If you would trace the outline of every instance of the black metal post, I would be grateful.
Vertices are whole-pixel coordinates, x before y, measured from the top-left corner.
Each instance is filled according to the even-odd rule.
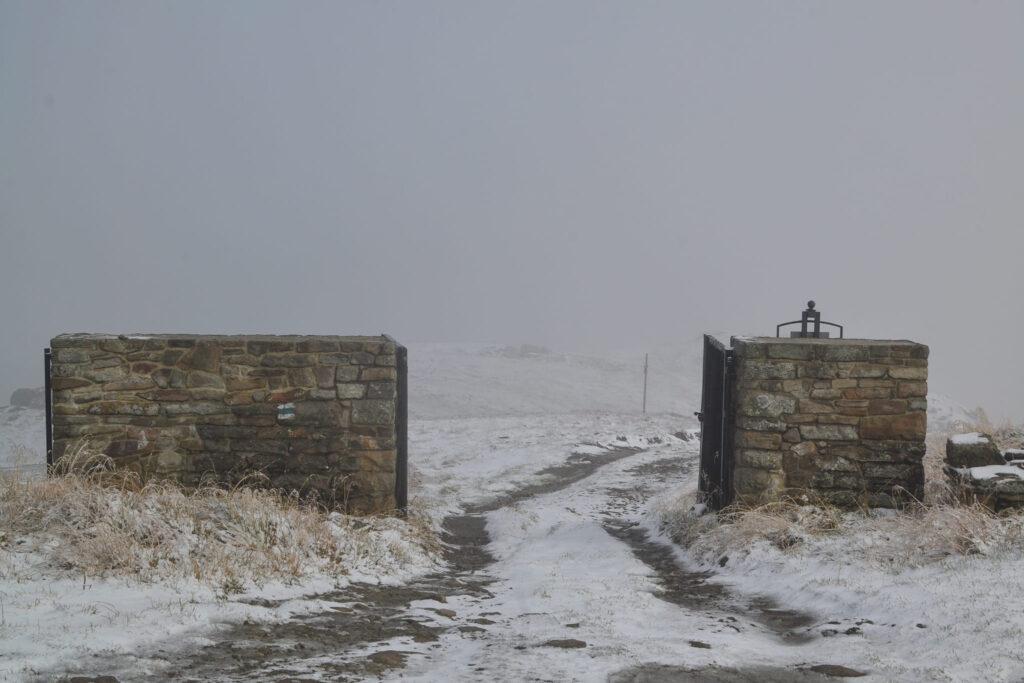
[[[53,465],[53,436],[52,413],[52,389],[51,370],[52,352],[50,348],[44,348],[44,396],[45,406],[46,438],[46,457],[47,471],[49,472]]]
[[[396,482],[395,491],[396,505],[403,515],[407,511],[408,499],[408,433],[408,369],[407,348],[396,343],[397,388],[396,422]]]

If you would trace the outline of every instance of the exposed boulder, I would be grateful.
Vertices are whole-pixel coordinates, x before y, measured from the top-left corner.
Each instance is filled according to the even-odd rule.
[[[1006,461],[1001,452],[990,435],[976,432],[954,435],[947,440],[946,453],[946,463],[955,468],[965,468],[980,467],[992,465],[1004,465]]]
[[[10,399],[10,405],[16,407],[40,409],[45,409],[44,388],[40,387],[38,388],[20,388],[14,391]]]

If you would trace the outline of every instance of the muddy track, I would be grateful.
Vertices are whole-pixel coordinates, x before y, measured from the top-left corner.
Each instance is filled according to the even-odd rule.
[[[361,681],[404,666],[408,653],[394,650],[374,650],[374,646],[405,637],[419,643],[433,643],[444,633],[456,631],[469,638],[486,635],[480,626],[455,618],[435,619],[409,611],[411,602],[427,600],[445,604],[452,596],[467,596],[471,602],[483,602],[493,597],[487,588],[494,580],[486,571],[494,561],[487,549],[489,541],[484,514],[539,495],[559,491],[589,476],[606,465],[638,453],[637,449],[622,448],[595,455],[573,455],[566,463],[543,470],[540,482],[509,492],[487,502],[465,506],[462,514],[448,516],[443,522],[442,538],[450,571],[426,576],[403,587],[358,584],[313,597],[338,604],[333,610],[309,615],[298,615],[283,623],[233,623],[206,637],[214,642],[190,653],[170,648],[145,655],[156,671],[153,680],[205,681],[260,680],[295,681],[312,680]],[[676,481],[693,465],[677,457],[633,467],[638,484],[629,490],[608,489],[608,507],[601,524],[610,535],[628,545],[636,557],[652,569],[660,585],[659,597],[688,609],[713,611],[760,623],[788,643],[801,641],[797,629],[811,618],[779,609],[765,602],[742,603],[719,586],[707,581],[708,574],[688,572],[676,562],[672,547],[650,540],[646,531],[623,518],[649,495],[646,480]],[[123,660],[97,658],[89,671],[123,676],[125,680],[144,680],[137,670],[127,674]],[[665,671],[654,666],[623,673],[621,680],[688,680],[684,678],[659,678]],[[436,614],[449,617],[442,605]],[[674,675],[686,673],[676,668]]]
[[[434,600],[445,604],[448,597],[464,594],[477,601],[492,597],[486,587],[494,580],[483,571],[494,561],[485,547],[490,543],[483,514],[532,497],[561,490],[593,474],[600,467],[640,452],[632,448],[620,448],[593,455],[572,455],[566,463],[539,471],[541,481],[502,495],[485,503],[464,506],[464,514],[448,516],[443,522],[441,538],[445,545],[445,558],[453,571],[426,576],[405,586],[380,586],[356,583],[340,590],[310,597],[345,605],[323,613],[296,616],[283,623],[236,623],[207,636],[215,642],[191,653],[163,649],[147,656],[156,662],[161,672],[152,679],[185,681],[278,680],[297,681],[329,678],[336,681],[361,681],[392,668],[404,666],[406,653],[386,650],[363,656],[367,646],[406,636],[417,642],[434,642],[446,631],[459,630],[468,635],[484,630],[477,626],[455,622],[449,625],[410,616],[408,608],[413,601]],[[123,662],[97,660],[90,671],[122,672]],[[135,672],[121,675],[134,681],[146,678]],[[264,606],[275,606],[273,602],[260,601]]]

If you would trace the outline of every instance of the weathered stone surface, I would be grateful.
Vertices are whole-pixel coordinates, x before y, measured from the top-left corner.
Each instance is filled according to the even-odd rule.
[[[917,441],[923,441],[926,433],[926,414],[918,412],[899,415],[871,416],[863,418],[861,422],[861,439],[887,439]]]
[[[813,424],[801,425],[799,429],[802,437],[807,440],[822,441],[849,441],[858,439],[858,433],[856,428],[848,425],[834,424],[827,425]]]
[[[366,367],[361,370],[360,379],[366,381],[374,381],[389,380],[393,381],[397,379],[397,370],[392,367],[388,368],[382,367]]]
[[[260,365],[274,367],[301,367],[312,366],[316,363],[313,356],[309,354],[287,353],[267,353],[262,360]]]
[[[746,360],[742,365],[741,375],[742,379],[751,380],[776,379],[792,379],[796,377],[796,367],[794,363],[782,361],[756,360]]]
[[[93,383],[88,380],[79,378],[67,377],[56,377],[51,380],[52,389],[56,391],[89,386]],[[15,398],[13,394],[11,400],[11,405],[15,405]]]
[[[906,413],[908,409],[907,400],[897,399],[893,399],[889,400],[883,399],[868,400],[868,415],[896,415]]]
[[[927,382],[921,381],[902,381],[898,383],[896,395],[901,398],[912,397],[926,397],[927,393]]]
[[[395,405],[393,401],[381,400],[367,400],[352,401],[352,424],[369,425],[389,425],[394,423],[395,411]]]
[[[990,434],[980,433],[973,433],[964,435],[954,435],[947,440],[945,462],[953,467],[978,467],[990,465],[1002,465],[1006,462]]]
[[[781,446],[782,440],[782,436],[777,433],[757,431],[749,431],[741,430],[736,432],[734,445],[738,448],[744,448],[778,450]]]
[[[926,367],[891,367],[889,370],[889,376],[897,379],[916,380],[927,380],[928,376],[928,372]]]
[[[396,384],[393,382],[370,382],[367,387],[366,397],[373,399],[394,399],[396,396]]]
[[[220,346],[210,341],[203,340],[199,340],[192,348],[185,353],[178,363],[179,367],[188,370],[196,370],[208,372],[217,372],[221,353]]]
[[[336,387],[337,397],[340,399],[360,399],[364,397],[367,387],[365,384],[357,383],[339,383]]]
[[[213,388],[223,390],[225,389],[225,380],[217,374],[200,371],[192,371],[187,374],[186,386],[192,388]]]
[[[54,354],[55,361],[62,363],[87,363],[90,359],[90,354],[88,350],[82,349],[58,349]]]
[[[758,393],[744,396],[740,411],[743,415],[772,419],[780,417],[785,414],[796,412],[797,400],[790,396],[783,394],[770,394]]]
[[[783,432],[787,430],[787,424],[782,420],[748,416],[744,415],[736,415],[736,426],[741,429],[758,431]]]

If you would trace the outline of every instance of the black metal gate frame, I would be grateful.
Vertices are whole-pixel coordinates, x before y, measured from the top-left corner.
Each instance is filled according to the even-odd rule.
[[[716,510],[729,505],[733,499],[732,468],[732,443],[730,426],[732,419],[732,389],[733,351],[709,335],[704,335],[703,381],[701,411],[697,414],[701,424],[701,450],[699,488],[706,503]]]

